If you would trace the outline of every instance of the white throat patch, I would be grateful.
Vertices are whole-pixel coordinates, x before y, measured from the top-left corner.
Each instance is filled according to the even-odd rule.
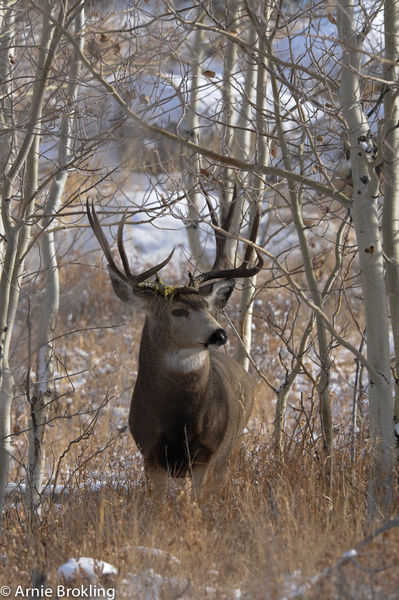
[[[166,368],[172,371],[186,373],[197,371],[204,365],[207,358],[208,352],[205,350],[196,350],[192,348],[175,350],[166,353],[164,357]]]

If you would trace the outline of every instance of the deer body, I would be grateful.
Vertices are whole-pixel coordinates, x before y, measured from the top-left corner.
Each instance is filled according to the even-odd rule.
[[[167,344],[154,344],[154,340],[164,340],[162,328],[167,320],[161,320],[151,324],[151,317],[147,317],[142,336],[137,379],[133,394],[129,420],[130,430],[144,457],[146,471],[151,479],[163,479],[167,472],[173,476],[192,475],[199,488],[209,473],[219,479],[223,478],[231,456],[250,414],[253,402],[253,387],[251,379],[243,368],[226,354],[207,348],[180,349]]]
[[[133,393],[129,418],[129,426],[134,439],[143,455],[146,474],[152,484],[164,487],[168,475],[175,477],[192,476],[193,490],[199,492],[210,475],[217,480],[223,480],[228,466],[251,411],[253,403],[253,385],[247,372],[235,361],[225,354],[216,350],[227,342],[226,333],[210,312],[223,308],[235,287],[233,277],[248,277],[258,272],[263,263],[260,256],[256,267],[248,268],[247,252],[242,267],[220,271],[220,256],[224,244],[217,240],[217,257],[212,271],[190,279],[189,285],[175,288],[166,287],[157,280],[153,285],[146,281],[165,265],[170,258],[138,275],[131,274],[123,243],[123,219],[118,228],[118,248],[125,272],[118,268],[94,210],[87,207],[90,223],[108,261],[108,269],[114,290],[118,297],[127,304],[141,302],[146,315],[140,346],[137,378]]]

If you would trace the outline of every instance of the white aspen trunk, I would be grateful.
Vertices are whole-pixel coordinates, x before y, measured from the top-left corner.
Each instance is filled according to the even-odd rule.
[[[199,190],[199,182],[201,163],[201,159],[199,154],[195,152],[189,158],[187,182],[188,224],[186,230],[193,262],[202,271],[207,271],[210,267],[204,248],[201,242],[200,229],[200,219],[201,197]],[[199,78],[201,73],[203,53],[204,33],[202,29],[198,28],[195,33],[192,64],[191,69],[191,82],[190,101],[186,116],[186,122],[188,134],[191,140],[199,145]]]
[[[337,5],[338,23],[338,31],[343,50],[342,61],[343,65],[340,88],[340,98],[343,117],[347,124],[353,182],[353,198],[351,212],[357,238],[367,335],[367,357],[378,376],[370,377],[369,398],[369,410],[371,445],[371,466],[369,484],[369,512],[372,517],[378,514],[388,514],[392,500],[394,460],[393,407],[390,366],[388,302],[384,276],[384,264],[376,201],[378,196],[379,186],[378,178],[370,163],[369,157],[373,157],[373,147],[367,120],[362,110],[360,99],[360,85],[362,36],[354,29],[354,4],[347,0],[339,0]]]
[[[385,0],[384,5],[385,48],[384,79],[393,83],[393,85],[388,85],[384,95],[384,130],[383,141],[384,181],[384,198],[382,228],[384,254],[386,258],[385,266],[390,308],[395,354],[394,368],[395,378],[395,404],[394,415],[395,423],[399,423],[399,163],[399,130],[397,126],[399,119],[399,101],[397,93],[396,84],[399,78],[399,3],[395,0]]]
[[[9,443],[10,417],[13,388],[13,381],[9,363],[9,356],[12,334],[20,291],[20,281],[24,267],[24,258],[30,239],[30,224],[29,219],[33,212],[35,204],[32,196],[37,187],[37,141],[40,135],[40,124],[47,78],[57,42],[53,37],[54,27],[51,26],[46,14],[43,18],[43,27],[39,50],[39,57],[37,67],[37,76],[34,86],[27,132],[15,159],[3,180],[2,199],[2,217],[7,243],[0,283],[0,441],[0,516],[3,510],[9,461]],[[10,213],[10,203],[11,191],[18,174],[26,162],[24,194],[19,210],[20,223],[13,225]],[[50,10],[50,4],[46,1],[46,8]]]
[[[10,369],[6,360],[3,359],[2,372],[2,385],[0,389],[0,508],[4,506],[11,446],[11,407],[14,384],[14,380]],[[2,528],[2,514],[0,514],[0,532]]]
[[[224,56],[222,97],[223,107],[223,128],[221,138],[221,153],[225,156],[231,156],[233,152],[234,138],[234,126],[236,113],[234,105],[234,88],[233,83],[236,70],[237,60],[237,46],[236,42],[229,39],[227,42],[226,51]],[[233,198],[235,185],[234,178],[234,171],[226,166],[223,170],[223,192],[220,199],[220,206],[222,218],[226,216]],[[229,0],[226,2],[225,15],[225,26],[228,31],[234,30],[237,19],[237,0]],[[229,237],[226,241],[226,258],[229,264],[234,264],[237,246],[237,241]],[[235,204],[234,214],[237,210],[240,216],[239,203]],[[231,229],[231,233],[240,233]]]
[[[4,0],[0,9],[0,125],[3,130],[2,141],[0,145],[0,188],[2,187],[3,181],[3,174],[8,171],[12,157],[12,152],[13,146],[12,141],[11,112],[12,108],[11,95],[12,66],[11,62],[13,54],[13,43],[15,32],[15,11],[14,6],[17,0]],[[0,219],[0,270],[5,256],[7,239],[2,217]],[[8,135],[3,134],[6,130],[10,131]]]
[[[252,106],[255,100],[255,92],[257,88],[257,75],[259,67],[258,63],[252,60],[247,55],[246,59],[244,77],[244,88],[237,120],[237,129],[234,135],[234,147],[238,157],[249,162],[252,154],[251,147],[251,139],[252,135],[251,130],[253,126],[253,115],[255,115],[256,107]],[[252,26],[248,34],[248,45],[253,48],[257,41],[256,29]],[[240,223],[238,219],[237,226],[239,229]],[[240,214],[239,219],[243,216]]]
[[[249,160],[251,155],[251,134],[250,130],[252,123],[252,115],[253,111],[252,102],[254,99],[254,92],[256,88],[256,82],[259,65],[252,64],[248,58],[245,75],[244,94],[242,98],[240,111],[237,122],[236,144],[236,148],[240,156],[245,160]],[[249,368],[249,360],[248,355],[251,349],[252,333],[252,309],[253,281],[243,280],[243,288],[241,292],[239,312],[240,332],[241,339],[237,346],[236,355],[236,359],[247,371]],[[239,232],[247,203],[252,190],[248,190],[248,177],[247,177],[241,194],[239,194],[236,201],[237,205],[233,215],[231,226],[232,232]],[[249,34],[248,44],[252,47],[256,42],[257,37],[255,28],[251,27]],[[253,219],[249,218],[248,232],[250,231]],[[234,246],[232,253],[237,252]]]
[[[255,118],[256,140],[256,165],[267,165],[269,158],[267,142],[267,138],[265,134],[266,124],[264,118],[266,103],[267,72],[263,63],[266,61],[265,48],[265,40],[259,36],[258,43],[258,53],[261,58],[256,66],[256,114]],[[240,303],[240,327],[241,343],[237,346],[236,359],[247,371],[249,368],[249,358],[252,342],[253,297],[256,285],[256,276],[243,281]],[[249,185],[251,197],[248,231],[250,233],[255,216],[260,209],[264,190],[262,179],[255,174],[251,176]],[[253,80],[252,69],[249,68],[247,86],[250,93],[253,87]],[[242,206],[236,206],[236,215],[241,215]],[[247,141],[249,149],[250,139],[248,135]],[[270,9],[266,8],[266,13]]]
[[[14,381],[12,373],[9,366],[9,360],[8,343],[6,346],[6,341],[9,334],[6,320],[5,318],[0,326],[0,416],[0,533],[2,529],[2,515],[5,497],[10,455],[11,447],[11,408],[14,385]],[[12,232],[7,235],[7,250],[10,246],[15,251],[6,253],[2,274],[11,272],[11,265],[15,262],[16,248],[16,241]],[[8,307],[8,296],[2,296],[2,289],[9,294],[10,286],[0,286],[0,305]]]
[[[253,312],[254,294],[256,287],[256,282],[257,278],[256,275],[243,281],[243,286],[241,292],[239,311],[240,325],[240,342],[237,347],[236,354],[236,359],[248,372],[250,363],[249,358],[252,345],[252,330]],[[252,227],[253,223],[258,211],[259,205],[254,197],[251,203],[249,211],[249,215],[248,238]]]
[[[244,92],[242,95],[240,108],[237,120],[237,128],[234,139],[234,146],[236,155],[244,160],[250,161],[252,152],[251,145],[253,122],[253,115],[256,110],[253,105],[255,101],[256,78],[258,65],[246,56],[246,61],[244,77]],[[232,217],[231,226],[231,231],[238,234],[240,231],[246,207],[251,194],[248,183],[248,175],[242,172],[241,176],[243,179],[241,186],[243,191],[237,195],[235,211]],[[248,46],[254,47],[257,41],[257,36],[255,28],[251,26],[248,36]],[[236,240],[229,241],[232,245],[232,252],[235,256],[237,244]]]
[[[13,56],[13,47],[15,32],[15,9],[14,7],[16,0],[2,1],[0,9],[0,124],[4,131],[8,130],[9,134],[5,136],[3,131],[2,140],[0,147],[0,182],[2,182],[3,174],[8,170],[12,156],[12,149],[13,151],[11,125],[12,97],[11,93],[12,67],[11,61]],[[0,233],[4,233],[3,225],[0,222]]]
[[[14,384],[12,373],[9,367],[8,354],[4,349],[7,332],[6,312],[4,308],[8,305],[8,299],[10,287],[7,281],[7,273],[10,277],[15,259],[16,243],[13,233],[8,226],[8,206],[2,197],[0,228],[0,267],[2,276],[0,282],[0,302],[3,306],[1,312],[3,316],[0,320],[0,471],[0,530],[1,532],[2,510],[4,504],[10,453],[11,449],[11,407]],[[3,2],[0,12],[0,122],[5,131],[9,125],[11,117],[11,68],[10,59],[14,33],[15,13],[13,9],[15,0]],[[2,174],[8,171],[12,154],[12,136],[10,128],[10,133],[0,146],[0,180],[3,184],[3,178]]]
[[[52,341],[54,333],[59,306],[59,278],[54,233],[46,230],[59,209],[68,175],[67,165],[73,156],[73,141],[71,137],[74,111],[78,96],[78,79],[80,63],[78,54],[76,50],[71,64],[67,94],[69,101],[69,113],[63,117],[60,129],[60,138],[58,146],[58,160],[60,169],[51,188],[49,197],[44,208],[45,215],[42,221],[43,233],[41,239],[41,251],[43,269],[45,274],[45,288],[44,297],[38,325],[37,381],[31,401],[30,425],[28,439],[29,446],[28,455],[28,483],[26,490],[31,511],[36,511],[40,506],[40,496],[42,485],[45,453],[44,441],[45,427],[48,417],[50,403],[54,398],[54,386],[52,381],[54,369],[54,346]],[[83,3],[75,18],[75,36],[79,36],[84,24],[84,8]],[[82,52],[84,42],[81,36],[79,46]]]

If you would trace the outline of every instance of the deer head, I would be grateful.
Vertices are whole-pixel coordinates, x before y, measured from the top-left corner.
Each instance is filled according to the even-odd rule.
[[[93,205],[90,207],[87,201],[87,212],[90,224],[108,262],[108,270],[115,293],[125,303],[134,304],[139,298],[147,313],[157,316],[159,321],[162,313],[164,327],[170,330],[163,333],[180,348],[188,347],[193,348],[216,347],[224,344],[227,339],[226,333],[208,311],[223,308],[232,293],[236,278],[253,276],[262,268],[263,262],[262,256],[257,253],[257,264],[251,267],[247,266],[253,249],[248,245],[242,264],[238,268],[223,269],[224,251],[226,236],[219,228],[216,234],[216,257],[212,270],[194,276],[190,273],[187,285],[175,287],[162,284],[157,274],[172,259],[173,250],[164,261],[139,274],[132,274],[123,241],[123,230],[126,218],[126,212],[118,225],[117,240],[118,249],[123,268],[123,272],[116,264],[109,245],[100,224]],[[259,221],[257,217],[252,229],[250,240],[255,242]],[[157,276],[154,282],[148,281],[153,275]],[[228,226],[229,214],[223,224]],[[212,220],[215,225],[215,216]],[[162,326],[158,322],[158,328]]]

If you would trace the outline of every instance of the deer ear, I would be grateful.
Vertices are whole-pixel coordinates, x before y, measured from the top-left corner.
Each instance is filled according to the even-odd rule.
[[[127,281],[116,271],[112,269],[112,267],[108,265],[108,270],[113,288],[115,293],[121,301],[129,305],[133,305],[137,308],[146,309],[150,310],[152,301],[154,297],[152,290],[144,287],[142,289]]]
[[[132,287],[129,282],[122,278],[112,267],[108,265],[108,270],[113,288],[115,293],[122,302],[129,304],[134,304],[134,296]]]
[[[222,309],[225,305],[230,297],[232,292],[234,288],[235,282],[234,280],[221,280],[208,284],[202,285],[199,289],[200,295],[204,297],[207,301],[211,309]]]

